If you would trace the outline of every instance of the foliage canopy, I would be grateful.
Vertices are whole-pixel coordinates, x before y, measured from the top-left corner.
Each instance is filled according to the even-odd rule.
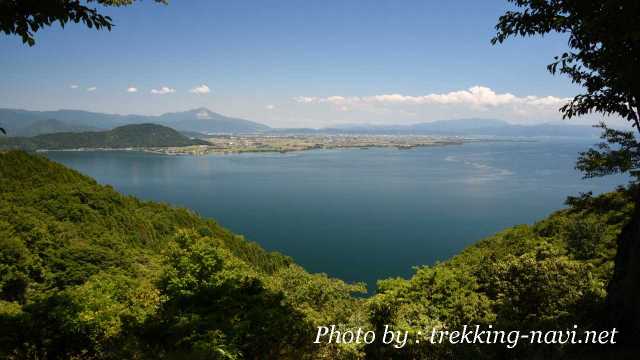
[[[104,6],[124,6],[133,4],[136,0],[87,0],[83,1],[77,0],[0,0],[0,30],[9,35],[14,34],[20,36],[23,42],[32,47],[35,43],[35,32],[45,27],[50,26],[57,22],[63,27],[69,22],[81,23],[90,28],[111,30],[114,25],[111,17],[104,15],[96,8],[89,6],[95,3]],[[167,3],[169,0],[153,0],[159,3]]]
[[[573,82],[583,87],[586,92],[578,95],[560,109],[564,116],[569,118],[594,112],[610,115],[618,115],[628,120],[640,132],[640,85],[637,80],[640,76],[640,23],[636,20],[640,10],[640,2],[632,0],[594,1],[572,0],[507,0],[517,6],[516,10],[508,11],[498,19],[496,36],[492,39],[492,43],[504,42],[508,37],[542,35],[553,32],[568,34],[569,51],[555,57],[554,61],[548,67],[550,72],[563,74],[569,76]]]

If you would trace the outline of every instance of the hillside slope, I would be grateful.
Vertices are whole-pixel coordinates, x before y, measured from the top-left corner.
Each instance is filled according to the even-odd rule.
[[[350,294],[363,289],[324,276],[308,274],[285,256],[269,252],[191,211],[120,195],[111,188],[44,158],[18,151],[0,152],[0,358],[90,359],[95,358],[169,358],[212,359],[226,353],[226,358],[304,358],[318,357],[320,352],[336,353],[337,349],[313,347],[311,339],[314,324],[321,322],[347,323],[356,302]],[[289,329],[290,335],[282,336],[281,329]]]
[[[87,148],[114,148],[173,147],[208,144],[206,141],[188,138],[175,130],[165,126],[153,124],[136,124],[121,126],[109,131],[70,133],[72,132],[45,134],[26,138],[18,137],[0,138],[0,148],[16,148],[28,150],[37,150],[41,149],[52,150]]]
[[[535,224],[514,226],[478,242],[447,261],[430,266],[418,266],[410,279],[386,279],[378,282],[378,294],[369,299],[368,305],[372,326],[379,329],[386,325],[397,331],[408,331],[411,337],[426,329],[461,330],[465,324],[504,330],[530,331],[573,330],[573,325],[578,325],[578,335],[587,330],[610,330],[608,309],[605,303],[608,285],[612,278],[618,237],[624,227],[631,219],[634,209],[631,190],[619,189],[596,197],[586,196],[569,199],[570,207],[555,213]],[[638,349],[617,348],[610,345],[558,345],[532,344],[522,340],[515,349],[509,349],[503,344],[479,344],[471,345],[431,344],[425,341],[411,343],[400,351],[376,344],[367,347],[366,352],[370,358],[384,358],[391,357],[405,359],[425,358],[442,359],[537,359],[546,358],[569,359],[636,359]]]

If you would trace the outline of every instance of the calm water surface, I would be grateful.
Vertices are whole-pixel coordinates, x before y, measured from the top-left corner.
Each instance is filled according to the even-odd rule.
[[[578,153],[595,141],[541,140],[535,142],[492,142],[406,150],[384,149],[352,150],[323,150],[283,154],[257,154],[193,156],[168,156],[131,152],[50,152],[47,156],[95,178],[102,183],[112,185],[121,192],[190,208],[259,243],[267,249],[279,251],[290,256],[311,272],[323,272],[351,281],[366,281],[374,289],[376,279],[394,276],[410,276],[413,266],[446,259],[470,244],[506,227],[522,223],[531,223],[562,207],[566,196],[583,191],[605,192],[626,181],[619,176],[586,181],[573,168]]]

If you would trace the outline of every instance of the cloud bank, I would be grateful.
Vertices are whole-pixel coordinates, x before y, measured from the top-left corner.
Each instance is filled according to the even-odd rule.
[[[136,88],[137,87],[131,86],[127,88],[127,92],[130,93],[134,93],[138,92],[138,89]]]
[[[470,88],[440,93],[414,94],[392,93],[358,96],[335,95],[327,96],[312,96],[308,95],[293,97],[292,102],[298,112],[309,114],[324,126],[344,122],[352,123],[405,124],[437,120],[463,118],[486,118],[503,119],[513,123],[530,124],[562,120],[562,113],[558,110],[572,98],[547,95],[519,95],[509,92],[498,92],[486,86],[477,85]],[[593,123],[592,117],[584,117],[573,122]]]
[[[356,107],[366,105],[390,106],[401,105],[462,105],[477,109],[482,108],[489,108],[510,105],[541,106],[554,106],[559,107],[570,99],[551,96],[527,96],[521,97],[508,93],[504,93],[500,94],[487,87],[481,86],[475,86],[466,90],[462,90],[439,94],[435,93],[417,96],[397,94],[387,94],[368,96],[348,96],[310,97],[302,96],[293,98],[295,102],[306,104],[316,104],[327,103],[341,107],[350,106]]]

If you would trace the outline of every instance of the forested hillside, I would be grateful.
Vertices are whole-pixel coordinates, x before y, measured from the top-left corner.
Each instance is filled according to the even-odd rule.
[[[306,359],[389,359],[510,358],[545,358],[592,350],[588,347],[565,348],[523,345],[510,350],[501,345],[440,345],[414,341],[418,331],[458,328],[464,324],[492,325],[502,329],[566,329],[577,323],[583,328],[600,327],[607,285],[612,273],[617,235],[634,207],[624,189],[601,196],[572,199],[571,207],[535,224],[512,227],[477,243],[446,262],[418,268],[412,278],[380,280],[378,293],[366,299],[357,296],[365,287],[306,272],[286,256],[271,253],[188,210],[120,195],[113,189],[43,157],[12,151],[0,153],[0,358],[166,359]],[[408,344],[400,350],[381,344],[313,345],[316,326],[335,324],[342,330],[359,328],[380,330],[385,325],[410,332]]]
[[[190,211],[120,195],[111,188],[44,158],[17,151],[0,153],[0,358],[111,358],[208,358],[311,358],[320,356],[320,351],[336,355],[337,349],[313,347],[311,338],[315,324],[353,322],[357,301],[351,295],[364,289],[362,285],[349,285],[322,275],[311,275],[280,254],[266,252],[257,245],[229,232],[211,220],[205,220]]]
[[[570,208],[560,211],[533,225],[521,225],[506,229],[471,246],[449,260],[433,266],[418,267],[410,279],[387,279],[378,282],[378,294],[372,297],[368,304],[372,326],[378,328],[388,324],[414,334],[425,329],[458,329],[465,324],[477,324],[505,330],[570,330],[575,323],[583,330],[608,327],[605,301],[608,283],[612,277],[616,250],[616,239],[622,228],[629,220],[633,211],[633,203],[627,189],[619,190],[596,197],[586,196],[569,199]],[[369,354],[378,358],[393,356],[410,359],[433,358],[439,359],[460,358],[490,359],[541,358],[599,359],[602,355],[616,350],[609,346],[572,345],[564,347],[522,343],[515,349],[506,349],[504,345],[434,345],[424,342],[418,343],[413,342],[402,351],[376,346],[367,349]],[[595,357],[586,356],[595,352]]]
[[[27,150],[36,150],[40,149],[53,150],[88,148],[109,148],[113,149],[122,148],[165,147],[174,147],[209,144],[205,141],[197,139],[191,139],[168,127],[154,124],[124,125],[108,131],[78,132],[63,132],[39,135],[32,137],[6,137],[0,138],[0,148],[8,149],[15,148]]]

